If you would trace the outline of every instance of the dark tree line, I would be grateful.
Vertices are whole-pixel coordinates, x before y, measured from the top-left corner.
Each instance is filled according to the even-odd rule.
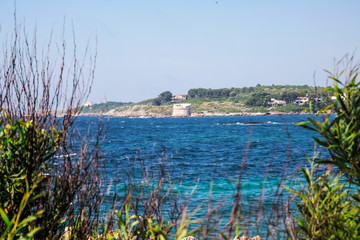
[[[246,105],[251,106],[264,106],[264,107],[268,106],[268,103],[271,99],[271,97],[269,93],[261,92],[257,93],[255,93],[251,95],[249,99],[246,101]]]
[[[300,94],[297,92],[289,92],[285,91],[287,92],[283,92],[281,96],[281,100],[287,101],[285,102],[288,103],[294,102],[297,97],[300,97]]]
[[[188,99],[192,99],[196,98],[203,99],[224,98],[248,96],[250,94],[256,94],[266,92],[264,89],[267,86],[263,86],[259,85],[256,87],[231,88],[212,89],[198,88],[188,90]],[[286,91],[281,94],[269,93],[270,96],[280,100],[284,100],[289,103],[294,101],[297,97],[301,96],[301,93],[294,91]],[[276,88],[277,86],[271,87]]]
[[[206,99],[206,100],[223,98],[221,99],[230,99],[234,100],[245,99],[248,106],[268,106],[268,102],[273,98],[280,100],[286,101],[287,104],[292,103],[299,97],[303,97],[307,96],[313,99],[318,98],[322,98],[321,92],[311,88],[307,85],[294,87],[288,85],[284,86],[278,85],[280,86],[262,86],[259,84],[255,87],[231,88],[212,89],[198,88],[190,89],[188,92],[188,98],[191,99]]]
[[[214,98],[226,98],[230,97],[230,92],[231,94],[232,90],[227,88],[219,89],[209,89],[201,88],[198,88],[194,89],[190,89],[188,92],[188,97],[191,98],[209,99]]]
[[[153,100],[152,104],[156,106],[161,106],[159,105],[165,104],[171,102],[172,98],[172,93],[169,91],[164,91],[166,92],[162,92],[158,97]]]

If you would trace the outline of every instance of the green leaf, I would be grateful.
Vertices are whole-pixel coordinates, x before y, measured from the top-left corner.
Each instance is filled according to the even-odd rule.
[[[34,238],[35,234],[42,229],[40,228],[42,227],[37,227],[35,228],[26,235],[28,238]]]
[[[4,212],[2,208],[0,208],[0,214],[2,218],[8,227],[9,228],[10,228],[12,224],[8,218],[7,214]]]
[[[313,127],[308,126],[307,124],[297,123],[295,124],[299,126],[300,126],[306,129],[314,131],[317,131],[317,129]]]
[[[306,180],[309,184],[311,181],[309,174],[309,172],[303,168],[301,168],[301,170],[303,174],[303,175],[306,179]]]

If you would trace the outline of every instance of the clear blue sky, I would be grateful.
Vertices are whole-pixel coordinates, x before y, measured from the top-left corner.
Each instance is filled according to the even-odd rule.
[[[360,46],[360,0],[324,1],[292,0],[218,0],[219,4],[212,0],[87,0],[17,0],[17,12],[18,20],[24,21],[28,29],[36,24],[39,39],[44,39],[49,36],[50,30],[54,28],[54,38],[59,38],[65,17],[69,29],[73,20],[78,46],[84,46],[89,38],[98,38],[98,59],[94,88],[89,100],[99,102],[105,99],[109,101],[138,101],[156,96],[163,91],[170,90],[173,94],[186,93],[191,87],[216,88],[253,86],[257,84],[268,85],[274,84],[313,85],[313,75],[315,70],[317,85],[326,85],[326,76],[323,72],[323,68],[332,69],[334,58],[340,58],[347,53],[351,53]],[[2,39],[10,34],[13,24],[12,14],[14,6],[13,0],[0,0],[0,22]],[[73,37],[68,33],[69,45]]]

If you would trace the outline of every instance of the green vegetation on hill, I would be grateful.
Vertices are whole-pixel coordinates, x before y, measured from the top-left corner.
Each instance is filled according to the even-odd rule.
[[[166,104],[170,102],[171,102],[172,98],[172,93],[170,91],[167,91],[163,92],[156,98],[152,101],[152,105],[158,106]]]
[[[197,88],[188,90],[188,99],[181,103],[192,103],[193,112],[202,114],[203,112],[212,113],[227,113],[250,112],[266,112],[270,111],[283,112],[300,112],[310,107],[307,102],[302,105],[294,104],[296,97],[309,97],[312,101],[312,105],[313,111],[317,111],[325,106],[329,99],[325,92],[323,87],[313,87],[306,85],[301,86],[285,85],[280,85],[262,86],[258,84],[256,87],[231,88],[213,89]],[[126,111],[130,111],[141,112],[145,115],[153,113],[158,114],[171,114],[173,102],[171,102],[172,93],[169,91],[163,91],[158,97],[141,101],[137,103],[110,102],[84,107],[82,113],[96,113],[113,111],[118,113]],[[280,100],[286,101],[287,106],[274,106],[269,109],[269,101],[273,98]],[[315,99],[321,99],[321,101],[315,101]]]
[[[304,97],[306,96],[314,98],[317,97],[324,97],[322,91],[325,88],[321,87],[313,87],[306,85],[301,86],[289,85],[279,85],[263,86],[258,84],[257,86],[253,87],[233,88],[211,89],[198,88],[189,90],[188,95],[189,99],[205,99],[209,100],[214,99],[229,99],[232,101],[245,101],[255,94],[265,93],[269,95],[271,98],[275,98],[279,100],[284,100],[288,103],[292,102],[298,97]]]
[[[133,103],[129,102],[108,102],[104,103],[94,104],[90,106],[85,106],[82,111],[82,113],[94,113],[107,112],[113,109],[123,106],[131,105]]]
[[[193,106],[193,112],[215,112],[219,113],[254,112],[266,112],[270,111],[283,112],[300,112],[309,108],[309,104],[306,103],[302,105],[295,104],[294,102],[297,97],[309,97],[312,101],[312,105],[313,111],[317,111],[325,106],[328,101],[328,97],[324,91],[324,87],[313,87],[306,85],[301,86],[289,85],[280,85],[262,86],[259,84],[254,87],[232,88],[212,89],[198,88],[188,90],[188,100],[184,101],[184,103],[191,103]],[[276,106],[269,108],[269,102],[273,98],[284,101],[288,104],[285,106]],[[321,101],[315,101],[315,99],[321,99]]]
[[[257,107],[263,106],[261,107],[266,107],[270,101],[271,100],[271,96],[269,93],[265,92],[258,92],[251,94],[251,95],[245,103],[247,103],[245,104],[252,107],[256,106]]]

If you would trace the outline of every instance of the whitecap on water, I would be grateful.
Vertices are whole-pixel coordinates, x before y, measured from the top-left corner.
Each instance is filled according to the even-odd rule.
[[[281,124],[283,123],[275,122],[268,121],[266,122],[244,122],[228,123],[216,123],[216,125],[253,125],[251,126],[258,125],[264,125],[277,124]]]

